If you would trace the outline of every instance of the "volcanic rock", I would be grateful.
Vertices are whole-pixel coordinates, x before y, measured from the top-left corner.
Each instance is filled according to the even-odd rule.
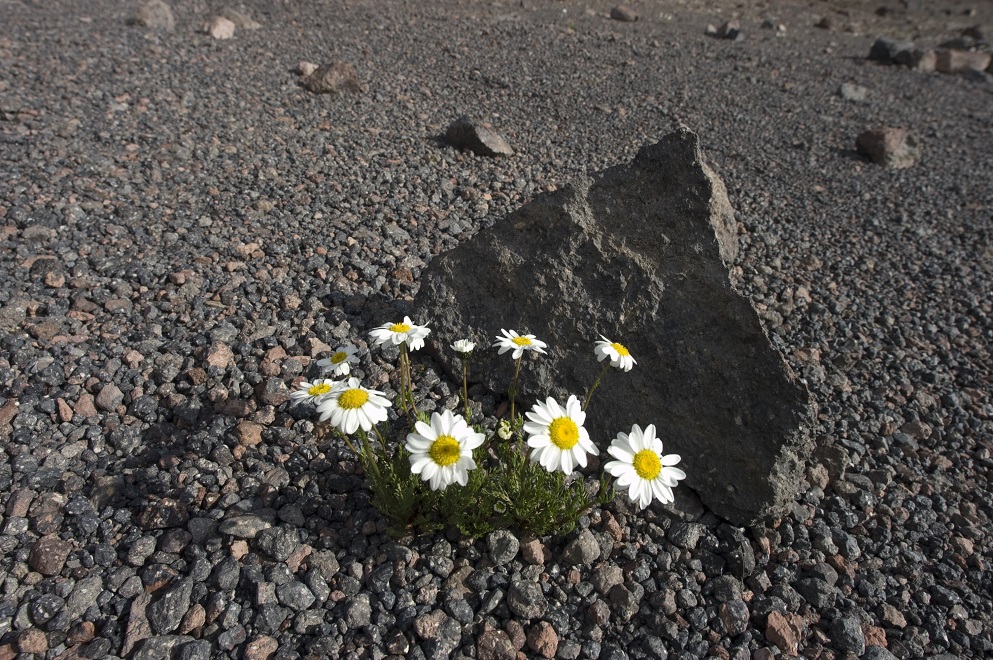
[[[162,0],[151,0],[142,6],[134,16],[128,20],[129,24],[141,26],[154,29],[161,29],[172,31],[175,27],[175,19],[170,6]]]
[[[859,153],[866,155],[874,162],[890,169],[901,169],[913,166],[916,162],[919,155],[919,148],[914,138],[909,134],[909,130],[905,128],[886,127],[863,132],[856,138],[856,147]]]
[[[302,79],[301,84],[309,91],[316,93],[331,93],[350,92],[355,93],[363,91],[363,86],[353,65],[349,63],[336,61],[321,66]]]
[[[537,398],[583,396],[602,366],[591,358],[591,343],[603,334],[629,347],[638,364],[630,373],[609,373],[592,401],[586,425],[603,456],[612,437],[634,425],[655,424],[666,450],[681,454],[688,484],[714,512],[743,527],[788,510],[811,445],[808,434],[812,414],[808,396],[765,335],[755,309],[730,285],[728,267],[737,256],[736,225],[723,182],[702,162],[697,135],[683,129],[642,150],[634,161],[579,180],[555,193],[545,194],[453,250],[434,259],[424,274],[416,303],[420,318],[429,321],[438,358],[454,375],[461,365],[443,348],[472,332],[479,339],[495,336],[503,327],[534,334],[549,345],[548,355],[526,362],[521,383],[522,410]],[[506,391],[515,367],[507,355],[479,352],[474,373],[485,374],[492,391]]]
[[[478,155],[486,156],[513,155],[514,151],[505,138],[490,128],[463,116],[458,119],[449,126],[446,132],[445,138],[451,145],[461,149],[467,149]]]

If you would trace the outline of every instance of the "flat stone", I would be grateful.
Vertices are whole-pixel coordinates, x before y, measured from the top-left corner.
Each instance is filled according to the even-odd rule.
[[[249,30],[255,30],[259,29],[263,26],[253,19],[246,13],[235,9],[231,7],[224,7],[219,11],[219,15],[231,21],[238,29]]]
[[[517,651],[506,632],[499,630],[489,630],[482,633],[477,640],[477,658],[480,660],[516,660],[517,656]]]
[[[964,73],[970,71],[984,71],[991,65],[991,54],[987,52],[950,49],[936,51],[936,58],[935,67],[937,71],[944,73]]]
[[[529,649],[535,652],[538,656],[550,659],[555,657],[559,643],[559,638],[552,625],[545,621],[540,621],[529,628],[527,635],[527,645]]]
[[[301,84],[310,92],[324,94],[336,94],[344,92],[355,93],[363,91],[363,86],[353,65],[345,62],[330,62],[319,67],[301,80]]]
[[[220,40],[225,40],[230,39],[235,35],[236,25],[232,20],[223,16],[213,16],[203,27],[203,32],[215,39]]]
[[[883,127],[866,131],[860,134],[856,140],[857,151],[876,163],[890,169],[901,169],[911,167],[916,164],[920,151],[915,139],[906,128]]]
[[[490,127],[463,116],[458,119],[447,128],[445,138],[454,147],[471,151],[477,155],[486,156],[511,156],[515,152],[505,138]]]
[[[103,387],[96,396],[94,400],[97,408],[107,411],[112,412],[123,403],[124,395],[118,387],[114,383],[109,383]]]
[[[431,262],[423,274],[414,307],[433,329],[428,346],[455,379],[462,365],[446,347],[469,331],[496,336],[503,327],[534,334],[550,346],[549,354],[528,361],[526,377],[521,379],[521,408],[550,395],[563,402],[569,394],[584,393],[602,366],[581,356],[602,332],[627,346],[639,364],[629,373],[607,373],[608,386],[596,390],[585,425],[601,447],[634,424],[654,424],[667,452],[680,453],[689,484],[712,511],[743,527],[786,512],[791,508],[811,444],[812,409],[808,394],[767,338],[755,308],[730,285],[728,266],[738,255],[736,222],[723,183],[701,159],[698,138],[685,128],[642,150],[632,163],[615,167],[542,196]],[[514,361],[486,350],[474,358],[474,373],[485,374],[491,391],[505,391],[513,376]]]
[[[626,5],[617,5],[611,9],[609,14],[611,19],[623,22],[636,22],[639,18],[638,12]]]
[[[135,15],[129,20],[129,24],[141,26],[154,29],[161,29],[172,31],[175,27],[175,19],[172,11],[169,5],[162,0],[151,0],[143,5]]]

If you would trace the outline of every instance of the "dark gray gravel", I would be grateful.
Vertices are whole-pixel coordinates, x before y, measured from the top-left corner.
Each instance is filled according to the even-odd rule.
[[[917,72],[864,59],[877,35],[933,46],[990,17],[927,11],[928,31],[907,35],[913,16],[899,9],[892,34],[859,31],[887,20],[834,12],[827,31],[801,2],[776,16],[743,9],[740,41],[706,38],[703,28],[731,17],[652,2],[637,4],[638,22],[610,20],[610,2],[244,3],[244,10],[262,26],[219,42],[197,31],[215,9],[202,2],[176,3],[173,32],[127,24],[139,4],[0,1],[0,491],[0,657],[195,658],[513,658],[773,658],[794,648],[809,658],[989,657],[993,652],[989,526],[993,432],[993,138],[989,79]],[[312,412],[287,400],[294,379],[318,376],[314,358],[406,310],[429,260],[538,194],[578,174],[624,161],[681,122],[697,131],[739,214],[741,256],[732,276],[818,404],[818,447],[791,515],[757,529],[733,529],[682,494],[681,511],[633,512],[625,500],[588,514],[567,538],[528,539],[507,532],[471,542],[451,534],[393,540],[370,502],[357,461],[332,441],[314,441]],[[886,125],[908,127],[923,149],[916,166],[895,172],[869,163],[853,151],[856,134]],[[440,136],[462,114],[490,124],[517,152],[510,158],[485,158],[453,150]],[[316,96],[300,87],[294,69],[301,61],[353,63],[361,90]],[[423,408],[455,407],[458,388],[418,355]],[[357,376],[392,393],[395,355],[364,352]],[[492,416],[500,397],[477,390],[475,406]],[[843,83],[866,88],[858,104],[838,95]],[[816,3],[822,15],[851,3]]]

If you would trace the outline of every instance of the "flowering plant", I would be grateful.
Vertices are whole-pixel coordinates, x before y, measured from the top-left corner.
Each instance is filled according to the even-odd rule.
[[[675,466],[681,459],[677,454],[664,455],[654,425],[632,427],[630,433],[619,433],[606,450],[611,457],[598,483],[577,477],[576,470],[588,467],[590,458],[601,453],[585,426],[590,398],[609,368],[629,372],[636,363],[626,347],[601,335],[593,353],[604,366],[583,399],[571,394],[564,403],[550,397],[536,403],[522,416],[515,409],[523,357],[546,355],[547,344],[533,335],[502,328],[493,345],[501,355],[509,352],[516,365],[508,390],[510,415],[487,427],[472,424],[473,412],[468,392],[469,363],[477,343],[463,338],[450,345],[462,364],[462,415],[446,409],[429,415],[419,410],[414,393],[410,353],[420,349],[431,330],[405,317],[402,322],[382,324],[370,332],[374,344],[399,346],[399,389],[397,401],[407,418],[407,432],[393,442],[379,429],[393,404],[382,392],[363,387],[356,377],[340,381],[321,379],[301,383],[292,395],[293,401],[313,403],[320,416],[320,433],[335,433],[361,461],[369,480],[374,505],[394,522],[394,532],[422,532],[454,526],[471,537],[511,526],[536,535],[568,532],[587,508],[608,502],[614,497],[613,484],[628,489],[630,499],[644,509],[654,500],[673,502],[672,488],[687,475]],[[347,376],[358,359],[355,347],[341,346],[331,358],[317,362],[337,376]]]

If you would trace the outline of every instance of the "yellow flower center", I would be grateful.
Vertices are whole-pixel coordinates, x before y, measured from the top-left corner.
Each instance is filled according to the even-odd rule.
[[[390,331],[396,333],[400,334],[405,333],[411,330],[411,325],[404,323],[395,323],[390,326]]]
[[[661,471],[662,467],[660,458],[656,452],[648,449],[644,449],[635,454],[633,461],[633,467],[638,476],[645,480],[652,480],[656,478]]]
[[[514,337],[511,341],[516,345],[524,347],[529,346],[533,343],[529,338],[520,336]]]
[[[434,441],[429,449],[429,454],[432,460],[438,465],[443,467],[451,465],[457,462],[461,455],[461,446],[457,440],[453,437],[448,435],[440,435]]]
[[[630,355],[630,353],[626,347],[619,343],[615,342],[610,345],[620,356],[625,357]]]
[[[579,428],[573,420],[567,417],[561,417],[553,420],[549,427],[549,434],[551,442],[557,447],[562,450],[566,450],[570,449],[576,445],[579,439]]]
[[[326,394],[332,390],[331,385],[324,383],[312,385],[308,390],[308,394],[313,397],[320,396]]]
[[[343,391],[338,398],[338,406],[344,409],[349,410],[361,408],[369,399],[368,393],[361,389],[356,388]]]
[[[340,351],[335,353],[335,354],[331,356],[330,360],[332,364],[339,364],[343,362],[347,359],[348,355],[345,351]]]

